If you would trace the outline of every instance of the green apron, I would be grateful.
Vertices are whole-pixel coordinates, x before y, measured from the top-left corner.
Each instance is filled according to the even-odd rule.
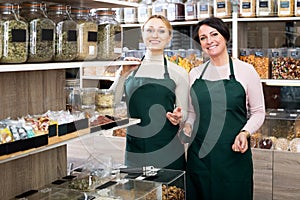
[[[128,110],[128,116],[132,118],[137,118],[141,120],[139,124],[131,126],[127,128],[126,142],[125,163],[128,167],[132,167],[153,166],[159,168],[167,168],[172,169],[185,170],[185,165],[184,148],[179,139],[177,134],[179,127],[178,125],[172,125],[166,117],[167,112],[172,112],[174,109],[176,99],[175,92],[176,84],[169,76],[166,59],[164,57],[164,67],[165,71],[163,79],[159,79],[140,77],[135,77],[137,70],[133,72],[133,75],[128,78],[125,83],[125,98]]]
[[[252,155],[250,147],[245,153],[234,152],[231,148],[236,136],[247,122],[246,95],[243,86],[235,79],[232,61],[230,58],[230,80],[209,81],[201,78],[207,68],[208,64],[205,67],[199,79],[195,80],[194,84],[192,85],[191,92],[192,103],[197,114],[196,120],[194,124],[193,141],[188,149],[187,166],[187,200],[251,200],[253,197],[253,172]]]

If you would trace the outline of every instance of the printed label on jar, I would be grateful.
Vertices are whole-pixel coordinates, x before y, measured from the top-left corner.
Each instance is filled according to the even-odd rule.
[[[77,31],[75,30],[68,30],[68,41],[77,41]]]
[[[97,42],[97,32],[89,31],[88,32],[88,42]]]
[[[54,30],[52,29],[42,29],[41,40],[44,41],[53,41],[54,39]]]
[[[12,29],[11,32],[12,36],[11,40],[12,38],[12,42],[26,42],[26,30],[22,29]]]

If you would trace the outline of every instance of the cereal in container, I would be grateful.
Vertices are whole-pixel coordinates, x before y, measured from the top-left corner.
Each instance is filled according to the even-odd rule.
[[[255,10],[256,12],[256,0],[241,0],[240,3],[240,17],[255,17],[256,13]]]

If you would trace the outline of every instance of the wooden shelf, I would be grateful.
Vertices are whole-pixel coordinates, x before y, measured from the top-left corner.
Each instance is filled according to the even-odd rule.
[[[127,124],[119,126],[113,127],[112,129],[104,130],[92,133],[90,133],[90,128],[85,129],[61,136],[50,137],[49,139],[49,143],[48,145],[37,148],[30,149],[25,151],[22,151],[7,155],[0,156],[0,164],[31,155],[32,155],[48,150],[65,145],[72,141],[81,139],[82,138],[90,135],[91,134],[96,134],[103,135],[104,133],[105,132],[121,128],[127,127],[136,124],[140,123],[140,119],[135,119],[131,118]]]

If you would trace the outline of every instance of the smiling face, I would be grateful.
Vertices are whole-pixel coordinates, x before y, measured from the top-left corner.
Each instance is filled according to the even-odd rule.
[[[227,51],[226,41],[225,38],[215,29],[205,24],[199,27],[198,34],[199,38],[201,47],[202,47],[202,50],[212,58],[221,56],[221,58],[224,54],[228,54]]]
[[[145,23],[142,29],[142,34],[143,40],[147,49],[148,50],[152,52],[152,54],[159,54],[163,53],[165,47],[168,45],[172,38],[171,30],[167,26],[161,19],[157,18],[152,18]]]

